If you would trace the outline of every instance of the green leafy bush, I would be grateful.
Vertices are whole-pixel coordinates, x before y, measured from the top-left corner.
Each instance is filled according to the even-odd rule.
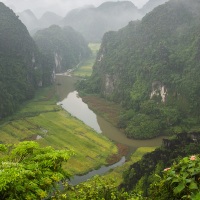
[[[95,177],[88,181],[80,184],[74,187],[68,184],[65,185],[66,192],[61,192],[55,196],[55,199],[64,200],[64,199],[77,200],[141,200],[145,199],[141,196],[142,195],[129,193],[119,189],[119,188],[114,185],[115,181],[113,180],[107,180],[101,177],[97,176],[95,176]]]
[[[168,168],[164,169],[163,174],[163,178],[160,177],[159,181],[151,185],[151,198],[156,200],[157,199],[162,200],[175,199],[173,200],[187,199],[196,200],[200,199],[200,157],[198,156],[193,155],[193,156],[183,158],[178,164],[173,164],[171,168]]]
[[[62,168],[62,163],[67,161],[73,154],[73,152],[65,150],[56,150],[51,147],[47,147],[43,148],[39,147],[39,144],[35,142],[26,141],[15,145],[0,145],[0,194],[1,200],[7,199],[10,200],[22,200],[43,199],[47,197],[51,192],[55,190],[59,182],[65,179],[69,178],[69,176]]]

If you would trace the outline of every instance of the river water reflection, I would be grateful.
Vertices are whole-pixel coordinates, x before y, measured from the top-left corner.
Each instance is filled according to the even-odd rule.
[[[87,125],[92,128],[97,132],[100,133],[102,132],[99,125],[97,121],[97,117],[95,113],[91,110],[89,109],[87,104],[83,102],[81,98],[79,96],[77,91],[72,91],[74,92],[70,92],[64,100],[60,102],[58,102],[58,105],[61,105],[62,107],[63,108],[72,115],[76,117]]]
[[[128,139],[121,131],[105,120],[100,116],[96,115],[93,111],[89,109],[87,103],[86,105],[78,95],[78,93],[75,89],[74,85],[78,79],[79,78],[64,76],[57,76],[56,79],[56,83],[57,93],[61,101],[57,103],[62,106],[65,110],[72,114],[75,117],[79,119],[99,133],[101,133],[113,141],[117,143],[120,143],[129,147],[132,152],[138,148],[139,147],[141,147],[160,146],[164,137],[158,137],[153,139],[145,140],[138,140]]]
[[[108,138],[116,143],[119,143],[129,147],[129,152],[128,156],[132,153],[139,147],[143,147],[160,146],[162,142],[163,137],[159,137],[154,139],[146,140],[136,140],[128,139],[122,132],[107,121],[103,118],[97,115],[91,110],[89,109],[87,104],[85,104],[79,96],[77,91],[75,91],[75,84],[79,78],[67,76],[56,76],[56,88],[57,94],[60,100],[57,104],[63,106],[61,107],[75,117],[79,119],[89,126],[97,132],[102,134]],[[71,184],[75,185],[84,181],[88,179],[97,174],[99,175],[103,174],[111,169],[115,168],[115,167],[123,165],[126,159],[123,155],[120,161],[110,166],[102,166],[98,170],[94,170],[82,176],[74,176],[74,178],[70,180]]]

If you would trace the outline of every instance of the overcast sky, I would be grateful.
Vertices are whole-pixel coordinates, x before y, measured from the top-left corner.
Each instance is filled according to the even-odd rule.
[[[20,12],[27,9],[31,9],[34,13],[35,14],[39,17],[46,11],[52,11],[63,16],[65,16],[68,11],[75,8],[84,6],[85,5],[92,5],[97,6],[106,1],[119,1],[117,0],[0,0],[0,2],[2,2],[4,3],[11,8],[16,12]],[[142,7],[148,0],[129,0],[131,1],[138,7]],[[122,1],[124,0],[120,0]]]

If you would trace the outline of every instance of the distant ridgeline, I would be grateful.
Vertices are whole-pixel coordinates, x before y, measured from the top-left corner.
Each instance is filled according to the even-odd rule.
[[[40,30],[48,27],[52,25],[59,24],[60,20],[61,22],[62,17],[52,12],[46,12],[42,15],[40,19],[37,19],[37,18],[31,10],[25,10],[22,12],[16,14],[20,17],[19,18],[25,25],[29,31],[32,36],[37,30]]]
[[[93,73],[89,80],[81,83],[80,88],[84,89],[88,92],[100,93],[103,97],[122,104],[128,110],[121,117],[119,123],[119,127],[124,128],[128,137],[135,138],[151,138],[163,134],[172,134],[187,131],[195,131],[200,129],[199,125],[200,119],[200,48],[200,2],[197,0],[173,0],[156,8],[148,14],[140,21],[130,22],[128,26],[117,32],[109,32],[104,35],[101,47],[96,60]]]
[[[47,84],[51,81],[51,76],[43,78],[43,73],[44,69],[41,64],[41,58],[38,50],[33,40],[30,36],[25,26],[21,22],[11,9],[7,7],[2,3],[0,3],[0,119],[12,113],[20,103],[24,101],[33,97],[35,89],[39,86]]]
[[[102,4],[98,7],[88,7],[80,9],[76,9],[69,12],[63,20],[62,23],[63,25],[67,25],[72,27],[76,30],[80,32],[86,39],[88,41],[97,42],[101,41],[102,38],[104,33],[111,30],[117,30],[127,25],[129,21],[138,19],[142,17],[142,15],[135,5],[131,2],[129,1],[119,2],[106,2]]]
[[[149,0],[144,6],[143,8],[139,9],[130,1],[120,1],[114,2],[108,1],[103,3],[97,7],[91,6],[83,7],[70,11],[64,18],[52,12],[45,12],[42,17],[38,19],[31,10],[25,10],[17,14],[20,20],[25,24],[31,35],[33,35],[37,31],[48,27],[52,25],[67,26],[71,26],[75,30],[81,33],[87,41],[92,42],[100,42],[102,39],[104,33],[108,31],[116,31],[123,27],[127,25],[129,21],[134,20],[141,19],[144,15],[152,10],[159,5],[162,4],[169,0]]]
[[[34,35],[34,39],[39,48],[40,52],[42,53],[46,63],[47,61],[51,67],[51,68],[55,69],[56,72],[62,72],[67,71],[67,69],[71,68],[79,64],[82,60],[86,59],[90,55],[90,51],[88,47],[88,45],[82,36],[78,32],[74,31],[71,27],[67,27],[61,28],[57,25],[53,25],[50,27],[39,31]]]

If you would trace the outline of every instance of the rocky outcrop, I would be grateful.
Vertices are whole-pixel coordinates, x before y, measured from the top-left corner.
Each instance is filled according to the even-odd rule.
[[[161,102],[165,103],[166,102],[167,94],[167,90],[166,86],[164,86],[161,82],[157,81],[156,81],[152,83],[152,91],[150,95],[150,99],[151,99],[156,96],[157,97],[161,96],[159,97],[161,97]]]

